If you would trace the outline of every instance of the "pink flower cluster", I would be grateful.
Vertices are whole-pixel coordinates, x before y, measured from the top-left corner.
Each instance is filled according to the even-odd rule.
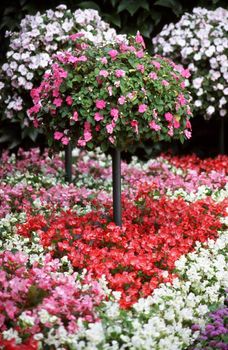
[[[79,318],[87,322],[95,322],[97,319],[95,308],[105,297],[103,292],[98,282],[93,281],[88,274],[81,282],[77,281],[78,273],[68,274],[60,272],[60,264],[58,259],[53,259],[47,254],[42,265],[35,263],[30,267],[28,256],[19,252],[15,253],[6,251],[0,254],[0,331],[2,332],[7,329],[10,323],[12,329],[16,329],[22,338],[28,333],[32,336],[37,333],[43,332],[44,334],[53,327],[64,326],[69,333],[77,332],[78,326],[77,322]],[[32,324],[21,327],[19,321],[21,313],[32,320]],[[50,315],[50,320],[42,321],[42,313],[45,312]],[[86,290],[82,289],[83,284],[87,286]],[[51,319],[52,315],[56,316],[52,322]]]

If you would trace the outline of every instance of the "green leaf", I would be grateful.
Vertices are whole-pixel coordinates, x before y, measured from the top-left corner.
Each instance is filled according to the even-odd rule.
[[[14,6],[9,6],[11,7],[6,7],[3,13],[3,15],[6,15],[4,16],[9,15],[15,13],[16,9]]]
[[[21,140],[17,139],[15,139],[15,140],[11,142],[8,148],[11,149],[12,149],[18,146],[19,144],[20,146]]]
[[[153,9],[150,14],[150,16],[154,22],[155,26],[156,25],[159,23],[160,23],[162,17],[162,13]]]
[[[142,1],[134,0],[121,0],[121,1],[117,9],[117,13],[119,13],[125,10],[129,12],[132,17],[140,8],[144,8],[145,10],[149,11],[149,4],[147,0],[140,0]]]
[[[114,8],[117,4],[119,2],[117,1],[119,0],[111,0],[111,3]]]
[[[120,17],[117,13],[113,13],[111,14],[103,14],[104,19],[108,22],[115,25],[116,26],[120,28],[121,26],[121,21]]]
[[[149,38],[150,38],[153,28],[153,23],[152,25],[151,21],[146,21],[140,26],[138,27],[140,28],[138,28],[140,32],[144,37]]]
[[[92,142],[88,142],[87,145],[87,146],[89,149],[93,149],[94,146]]]
[[[101,10],[98,4],[92,1],[84,1],[76,5],[80,8],[85,9],[94,9],[100,12]]]
[[[181,13],[183,10],[182,6],[180,2],[176,0],[157,0],[154,4],[154,5],[158,5],[164,7],[171,8],[173,12],[177,15],[181,14]]]
[[[13,135],[10,134],[5,134],[1,136],[0,139],[0,143],[3,143],[8,141],[11,140],[11,136]]]

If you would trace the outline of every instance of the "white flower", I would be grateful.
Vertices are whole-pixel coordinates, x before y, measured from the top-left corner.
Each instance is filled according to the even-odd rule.
[[[194,58],[195,61],[197,61],[201,60],[202,56],[202,54],[200,53],[196,53],[193,58]]]
[[[206,111],[208,115],[212,115],[215,111],[215,107],[213,106],[209,106]]]
[[[201,86],[204,79],[203,77],[200,77],[193,79],[193,86],[197,89],[199,89]]]
[[[201,100],[198,100],[194,101],[195,106],[197,107],[201,107],[202,105],[202,101]]]
[[[227,110],[223,109],[221,109],[219,113],[221,114],[219,115],[223,117],[227,114]]]

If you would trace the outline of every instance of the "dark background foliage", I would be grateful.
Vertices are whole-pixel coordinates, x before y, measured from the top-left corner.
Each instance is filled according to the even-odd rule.
[[[218,7],[223,7],[228,9],[228,0],[95,0],[91,1],[73,0],[1,0],[0,7],[0,48],[1,60],[3,63],[8,44],[4,36],[5,30],[18,30],[21,19],[27,14],[34,14],[38,11],[43,11],[47,9],[53,8],[60,4],[64,3],[73,10],[80,8],[92,8],[98,10],[103,19],[108,22],[120,33],[126,33],[135,34],[139,29],[146,41],[148,49],[152,51],[151,44],[151,38],[157,34],[165,24],[178,21],[184,12],[189,11],[198,6],[214,9]],[[193,136],[191,140],[182,145],[176,143],[172,145],[172,150],[176,153],[186,153],[195,152],[201,157],[215,155],[219,152],[219,144],[221,127],[219,118],[216,120],[206,121],[197,116],[193,121]],[[144,146],[144,151],[137,151],[140,153],[151,154],[151,150],[159,152],[161,150],[167,148],[167,145],[157,145],[157,149],[148,144]],[[34,143],[26,137],[21,144],[25,147],[34,146]],[[41,136],[35,143],[43,144],[44,140]],[[15,134],[15,138],[20,131],[19,129],[11,130]],[[227,121],[224,129],[227,131]],[[9,131],[6,126],[6,133]],[[226,151],[228,145],[226,144]]]

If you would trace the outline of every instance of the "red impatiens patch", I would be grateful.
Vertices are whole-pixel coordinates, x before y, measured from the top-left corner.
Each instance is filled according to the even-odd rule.
[[[38,342],[34,340],[34,339],[30,337],[24,344],[16,344],[15,339],[7,340],[5,340],[1,339],[1,334],[0,336],[0,346],[4,346],[4,350],[38,350]]]
[[[207,172],[214,171],[223,172],[227,174],[228,174],[228,159],[226,155],[220,155],[215,158],[208,158],[203,160],[193,154],[194,155],[181,156],[183,157],[174,156],[166,154],[161,155],[166,159],[173,165],[184,170],[190,169],[192,170],[196,170],[200,173],[201,172]]]
[[[123,228],[116,227],[102,210],[93,211],[83,216],[79,216],[70,211],[55,215],[47,219],[41,216],[30,217],[27,222],[18,228],[18,233],[29,237],[34,230],[39,233],[42,245],[48,248],[52,247],[52,252],[55,257],[67,255],[77,271],[86,267],[96,278],[105,275],[111,289],[122,292],[120,303],[123,308],[130,307],[141,296],[149,296],[161,282],[171,281],[175,275],[175,262],[180,256],[194,250],[196,241],[205,242],[208,238],[215,239],[222,226],[219,217],[225,214],[225,202],[215,203],[209,199],[188,203],[179,198],[172,201],[165,197],[155,200],[149,186],[145,186],[138,194],[134,203],[123,199]],[[111,207],[105,209],[111,219]]]

